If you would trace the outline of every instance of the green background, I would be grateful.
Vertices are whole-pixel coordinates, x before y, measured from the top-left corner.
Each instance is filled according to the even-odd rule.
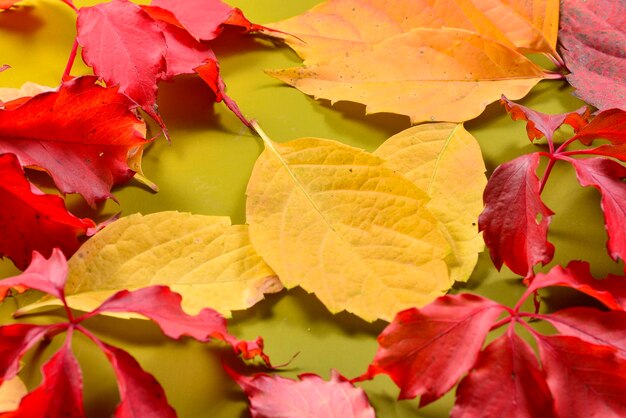
[[[92,212],[78,197],[69,197],[69,207],[77,214],[103,220],[120,211],[123,215],[171,210],[232,217],[234,223],[245,223],[245,188],[255,160],[263,145],[223,104],[213,104],[213,95],[197,77],[183,76],[170,83],[161,83],[158,105],[172,137],[171,145],[161,138],[145,151],[144,173],[161,187],[156,194],[135,181],[114,190],[120,205],[109,202]],[[264,74],[263,70],[301,64],[297,56],[287,47],[264,38],[244,35],[234,30],[225,32],[214,44],[229,94],[239,105],[245,115],[256,120],[274,141],[284,141],[305,136],[330,138],[371,151],[390,136],[410,126],[407,117],[388,114],[364,115],[364,106],[343,101],[331,107],[328,102],[314,100]],[[304,372],[314,372],[326,378],[333,367],[349,378],[364,373],[376,350],[376,335],[386,326],[382,321],[370,324],[348,314],[331,315],[314,296],[297,289],[273,295],[247,311],[236,313],[229,323],[233,334],[250,340],[261,334],[274,364],[290,362],[281,375],[292,377]],[[218,344],[203,345],[190,340],[175,342],[162,337],[157,327],[145,321],[96,318],[86,324],[107,342],[124,347],[159,380],[180,417],[246,417],[246,399],[220,368],[222,360],[236,367],[229,350]],[[27,81],[53,86],[58,85],[75,35],[75,13],[60,2],[30,0],[17,9],[0,13],[0,64],[9,64],[13,68],[0,74],[0,87],[17,87]],[[550,230],[550,240],[556,245],[555,264],[564,264],[573,259],[589,260],[596,276],[620,272],[621,266],[611,261],[605,251],[605,235],[597,192],[579,187],[570,167],[557,166],[543,195],[546,204],[556,212]],[[499,105],[493,104],[478,118],[466,123],[466,127],[479,140],[489,173],[500,163],[536,149],[526,138],[523,123],[511,121]],[[117,389],[110,367],[97,348],[78,335],[73,346],[84,372],[86,409],[89,417],[109,417],[117,402]],[[385,375],[362,384],[380,417],[446,417],[454,400],[453,391],[428,407],[418,410],[416,401],[396,401],[398,390]],[[470,281],[454,290],[471,290],[512,306],[524,290],[518,278],[505,268],[501,273],[496,271],[484,252]],[[542,111],[555,113],[577,109],[581,104],[564,81],[543,81],[520,103]],[[255,23],[270,23],[301,13],[318,1],[243,0],[230,2]],[[28,356],[22,376],[32,388],[39,380],[39,366],[63,338],[58,338],[51,347],[38,349]],[[568,291],[544,291],[546,310],[589,301]],[[12,321],[10,315],[23,300],[11,298],[0,306],[0,317],[5,324]],[[40,323],[53,322],[62,318],[55,313],[28,317],[24,320]],[[8,259],[0,262],[0,278],[17,273]],[[73,75],[90,73],[78,58]],[[77,2],[78,7],[98,2]]]

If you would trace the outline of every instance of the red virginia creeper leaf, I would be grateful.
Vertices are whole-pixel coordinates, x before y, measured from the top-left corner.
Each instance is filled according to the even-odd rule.
[[[126,0],[114,0],[91,7],[81,7],[78,13],[77,24],[77,40],[82,47],[83,60],[94,69],[95,74],[101,78],[110,86],[119,85],[119,90],[130,97],[163,127],[163,123],[156,109],[157,83],[166,71],[165,55],[167,48],[164,36],[156,22],[143,10],[137,5]]]
[[[626,111],[626,10],[623,0],[569,0],[562,3],[559,39],[563,47],[561,51],[566,65],[572,73],[567,76],[569,83],[577,89],[575,95],[600,109],[619,108]]]
[[[539,417],[546,418],[555,417],[553,403],[550,392],[533,351],[528,344],[512,332],[507,332],[487,346],[480,355],[476,365],[458,386],[456,394],[456,403],[451,413],[452,418],[463,417],[470,417],[497,418],[501,417],[534,418]]]
[[[12,260],[18,268],[24,270],[29,264],[34,250],[49,257],[55,247],[60,248],[67,257],[71,256],[79,246],[77,235],[82,234],[95,225],[90,219],[79,219],[68,212],[61,197],[53,195],[47,195],[39,191],[26,180],[22,169],[16,157],[11,154],[0,155],[0,203],[0,256],[6,256]]]
[[[92,207],[97,201],[112,197],[110,192],[112,185],[128,181],[134,174],[127,164],[128,158],[147,142],[135,128],[140,122],[132,111],[134,104],[115,88],[104,88],[95,84],[96,77],[79,77],[63,84],[58,91],[38,94],[20,106],[11,110],[0,110],[0,153],[12,153],[18,156],[22,166],[35,166],[45,169],[52,177],[59,190],[64,193],[80,193]]]
[[[327,382],[317,375],[308,373],[299,375],[299,381],[260,373],[253,376],[242,376],[231,370],[227,369],[232,378],[240,385],[250,402],[250,411],[253,418],[309,418],[330,417],[353,418],[374,418],[375,414],[364,391],[355,387],[335,370],[331,371],[331,380]]]
[[[181,336],[186,335],[203,342],[215,338],[220,339],[232,345],[236,352],[241,354],[246,358],[252,358],[258,355],[269,365],[269,360],[263,352],[263,342],[261,338],[254,342],[240,341],[227,332],[226,321],[218,312],[206,307],[195,316],[186,314],[181,307],[182,296],[172,291],[166,286],[150,286],[132,292],[127,290],[118,292],[102,303],[100,307],[93,311],[84,315],[83,319],[107,312],[133,312],[144,316],[155,322],[166,336],[178,340]]]
[[[150,374],[144,371],[138,363],[132,356],[122,349],[100,342],[98,344],[112,364],[117,379],[120,396],[120,403],[115,411],[115,418],[176,418],[176,412],[168,403],[163,389],[156,379]]]
[[[579,140],[586,145],[590,145],[596,139],[607,139],[611,144],[604,144],[592,149],[585,151],[585,153],[610,156],[626,162],[626,112],[619,109],[610,109],[600,113],[586,126],[576,134],[572,140]]]
[[[10,418],[28,418],[51,417],[84,418],[85,414],[83,406],[82,386],[82,374],[78,363],[71,350],[71,332],[67,337],[63,346],[42,367],[43,380],[40,386],[23,397],[18,409],[0,416]]]
[[[46,260],[42,255],[37,252],[32,253],[32,261],[26,270],[19,275],[0,280],[0,300],[1,302],[4,298],[9,288],[26,288],[35,289],[49,294],[63,300],[64,298],[64,289],[67,277],[67,264],[65,256],[58,248],[54,248],[49,259]]]
[[[553,212],[540,199],[540,183],[536,173],[540,158],[540,154],[534,153],[521,156],[497,167],[489,179],[483,197],[485,208],[479,217],[478,224],[491,255],[492,261],[498,270],[504,262],[513,272],[525,277],[532,272],[533,266],[539,263],[545,264],[552,260],[555,247],[547,241],[547,233]]]
[[[622,311],[613,311],[605,312],[597,309],[584,307],[576,307],[561,310],[550,314],[540,316],[542,320],[546,320],[556,328],[560,334],[577,337],[592,344],[604,345],[614,347],[622,358],[626,358],[626,319],[626,312]]]
[[[626,360],[618,356],[615,349],[605,346],[591,344],[575,337],[567,336],[544,336],[536,335],[540,356],[547,382],[555,401],[555,409],[559,417],[578,418],[623,418],[626,414]]]
[[[0,383],[16,376],[19,370],[19,363],[24,354],[56,326],[45,326],[29,324],[11,324],[0,327]]]
[[[552,115],[539,112],[513,102],[502,96],[500,101],[513,120],[523,120],[527,121],[526,128],[529,139],[533,141],[544,136],[551,142],[554,133],[558,128],[564,124],[571,125],[576,132],[585,126],[589,117],[589,111],[586,105],[575,111],[561,114]]]
[[[616,261],[620,260],[626,260],[626,184],[623,180],[626,176],[626,168],[617,162],[603,158],[573,159],[567,159],[574,166],[579,183],[583,186],[593,186],[601,192],[601,206],[604,213],[605,226],[608,236],[607,248],[610,256]]]
[[[460,377],[473,366],[487,334],[493,322],[502,313],[502,306],[490,300],[471,294],[442,296],[422,309],[411,309],[400,312],[378,337],[379,348],[372,363],[363,378],[369,378],[382,373],[388,374],[401,390],[399,398],[403,399],[421,396],[420,407],[439,398],[454,386]]]
[[[590,296],[596,299],[609,308],[615,310],[626,310],[626,278],[618,276],[610,275],[604,279],[600,280],[594,278],[591,273],[589,263],[580,261],[572,261],[564,268],[560,266],[555,266],[547,273],[538,273],[533,279],[527,290],[528,293],[532,293],[538,289],[553,286],[561,286],[573,288]]]

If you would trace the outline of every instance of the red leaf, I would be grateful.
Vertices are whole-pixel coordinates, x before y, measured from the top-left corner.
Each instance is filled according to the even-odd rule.
[[[14,5],[20,1],[21,0],[0,0],[0,10],[5,10],[10,8]],[[0,72],[1,71],[7,68],[0,68]],[[5,67],[9,68],[6,66],[5,66]]]
[[[260,338],[254,342],[239,341],[227,332],[226,321],[218,312],[206,307],[195,316],[186,314],[181,307],[182,297],[177,293],[173,292],[166,286],[150,286],[132,292],[127,290],[118,292],[102,303],[100,307],[93,311],[84,315],[81,320],[106,312],[133,312],[144,316],[155,322],[166,336],[177,340],[185,334],[199,341],[207,341],[213,338],[220,339],[232,345],[235,350],[246,358],[252,358],[259,355],[269,364],[269,360],[263,352],[263,342]]]
[[[219,74],[219,67],[217,61],[208,61],[202,66],[195,68],[195,70],[203,80],[216,94],[216,103],[223,100],[226,105],[246,126],[251,127],[252,125],[250,121],[243,115],[238,106],[230,97],[226,95],[224,82]]]
[[[553,286],[561,286],[573,288],[590,296],[601,302],[609,308],[615,310],[626,310],[626,278],[618,276],[610,275],[606,278],[601,280],[596,279],[591,275],[589,263],[578,261],[571,261],[566,268],[559,266],[555,266],[547,273],[538,273],[533,279],[528,288],[527,293],[532,293],[538,289]]]
[[[26,288],[35,289],[49,294],[63,300],[64,298],[64,289],[67,277],[67,264],[65,256],[58,248],[54,248],[48,261],[40,254],[36,252],[33,253],[31,262],[27,269],[20,275],[0,280],[0,302],[4,299],[7,290],[11,288]]]
[[[626,167],[612,160],[603,158],[573,159],[568,159],[575,168],[578,181],[583,186],[593,186],[601,192],[601,206],[604,213],[605,226],[608,236],[607,248],[610,255],[615,261],[626,260],[626,184],[623,180],[626,176]]]
[[[21,401],[18,409],[9,413],[2,415],[3,417],[20,418],[59,417],[78,418],[85,417],[82,392],[82,374],[78,363],[71,350],[71,335],[69,333],[65,343],[61,348],[42,368],[43,378],[41,385],[33,391],[24,396]]]
[[[110,86],[119,85],[119,90],[140,105],[146,112],[163,126],[161,119],[156,110],[157,83],[166,72],[165,56],[167,48],[165,38],[156,22],[140,7],[126,0],[114,0],[91,7],[81,7],[78,13],[77,24],[77,40],[83,48],[82,52],[83,60],[94,69],[94,72]]]
[[[513,102],[502,96],[500,103],[503,104],[513,120],[522,120],[527,121],[526,129],[529,139],[533,141],[544,136],[551,142],[554,132],[564,124],[572,126],[576,132],[581,128],[586,125],[589,114],[588,108],[584,106],[575,111],[561,114],[552,115],[539,112]]]
[[[150,6],[168,11],[192,36],[198,40],[210,41],[216,38],[222,32],[224,24],[231,24],[244,27],[247,30],[257,30],[262,27],[253,25],[242,15],[240,10],[235,9],[219,0],[188,0],[184,1],[174,0],[153,0]],[[158,11],[155,12],[165,16],[165,13]],[[169,22],[173,23],[170,17]]]
[[[54,328],[54,326],[44,326],[29,324],[13,324],[0,327],[0,384],[5,380],[9,380],[16,376],[19,370],[19,363],[24,354]]]
[[[89,219],[78,219],[66,210],[63,200],[59,196],[43,194],[27,181],[16,157],[11,154],[0,155],[0,189],[0,254],[9,257],[19,269],[25,269],[30,262],[33,251],[39,252],[45,256],[50,256],[54,247],[60,248],[67,257],[71,256],[79,246],[77,235],[83,234],[95,224]]]
[[[439,297],[435,302],[421,309],[411,309],[400,312],[378,337],[379,348],[365,378],[383,373],[388,374],[401,389],[400,398],[405,399],[421,395],[420,406],[423,406],[439,398],[454,386],[460,377],[473,366],[487,334],[493,322],[502,313],[502,306],[490,300],[470,294]]]
[[[540,316],[551,324],[558,330],[560,334],[577,337],[592,344],[605,345],[616,349],[621,357],[626,358],[626,319],[626,312],[620,311],[614,311],[604,312],[597,309],[584,307],[576,307],[565,309],[549,314]]]
[[[63,84],[58,91],[39,94],[13,110],[0,110],[0,153],[12,153],[17,155],[22,165],[41,167],[51,175],[57,186],[63,193],[80,193],[90,205],[94,206],[95,202],[112,196],[110,192],[112,185],[129,180],[135,174],[127,165],[128,156],[147,142],[135,128],[139,121],[132,111],[134,104],[114,88],[104,88],[94,84],[96,77],[81,77]]]
[[[332,371],[330,381],[326,382],[319,376],[312,374],[301,374],[298,381],[265,374],[257,374],[251,377],[240,375],[231,370],[227,369],[232,378],[239,384],[249,398],[251,415],[255,418],[311,418],[330,417],[353,418],[374,418],[375,414],[364,391],[355,387],[335,370]]]
[[[478,224],[491,255],[495,268],[500,269],[503,262],[514,272],[523,276],[530,274],[534,265],[541,263],[545,265],[553,258],[554,246],[547,241],[548,228],[553,212],[540,199],[540,183],[536,173],[540,157],[538,153],[521,156],[497,167],[489,179],[483,197],[485,208],[479,217]]]
[[[601,418],[623,418],[626,414],[626,361],[618,356],[615,350],[609,347],[587,343],[575,337],[565,336],[542,336],[536,335],[542,364],[548,385],[554,398],[556,412],[559,417],[582,418],[596,417]]]
[[[600,113],[586,126],[576,134],[572,140],[578,140],[587,145],[591,145],[594,139],[602,138],[608,140],[611,144],[604,144],[592,149],[585,151],[585,153],[603,155],[613,157],[626,162],[626,112],[618,109],[611,109]]]
[[[452,418],[461,417],[503,417],[532,418],[539,417],[546,418],[555,417],[551,395],[536,358],[529,345],[512,332],[508,332],[493,342],[480,354],[477,364],[461,382],[456,393],[456,403],[451,414]]]
[[[569,0],[562,3],[559,39],[563,47],[561,52],[566,65],[571,72],[566,79],[577,89],[576,95],[601,110],[612,108],[620,108],[626,111],[626,10],[622,0]]]
[[[175,410],[168,403],[163,389],[156,379],[150,374],[144,371],[135,359],[125,351],[119,348],[111,346],[99,341],[98,344],[112,364],[117,378],[120,395],[120,403],[115,411],[115,418],[176,418]]]

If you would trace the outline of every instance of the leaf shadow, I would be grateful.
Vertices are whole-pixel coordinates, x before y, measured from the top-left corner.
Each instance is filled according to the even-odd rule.
[[[292,50],[283,43],[261,34],[257,35],[247,35],[237,28],[231,28],[227,27],[217,38],[209,43],[219,60],[221,57],[238,56],[246,52],[268,50],[281,49]]]
[[[183,75],[175,77],[173,81],[159,83],[159,95],[158,99],[159,111],[166,124],[171,130],[182,129],[191,129],[209,126],[219,126],[219,119],[215,111],[215,95],[211,89],[197,76],[193,75]],[[155,133],[159,130],[153,130]]]
[[[33,6],[24,6],[22,5],[5,11],[0,13],[0,29],[24,34],[28,34],[36,31],[43,26],[44,22],[40,17],[33,13],[35,9]]]

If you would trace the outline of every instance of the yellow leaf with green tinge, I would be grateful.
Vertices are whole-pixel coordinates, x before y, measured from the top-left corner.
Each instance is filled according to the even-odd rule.
[[[250,245],[247,225],[231,225],[230,218],[168,211],[146,215],[136,214],[122,218],[108,226],[85,243],[80,248],[69,261],[69,273],[65,291],[69,305],[76,309],[87,311],[94,309],[109,296],[122,289],[135,289],[151,285],[166,285],[183,296],[183,308],[189,313],[195,313],[205,307],[210,307],[227,316],[234,310],[246,309],[262,299],[264,294],[279,291],[283,287],[273,272]],[[34,309],[42,305],[59,304],[52,300],[38,304],[30,305],[21,311]]]
[[[265,138],[266,148],[256,163],[247,190],[247,221],[250,226],[250,239],[255,248],[279,276],[287,288],[299,286],[314,294],[334,313],[347,310],[369,321],[381,318],[389,321],[397,311],[414,306],[423,306],[446,292],[452,286],[444,259],[451,249],[439,227],[439,223],[426,208],[429,197],[413,183],[400,174],[387,167],[384,160],[367,152],[334,141],[314,138],[303,138],[279,144]]]
[[[467,281],[477,262],[478,255],[484,248],[482,236],[478,233],[477,220],[483,208],[482,196],[487,180],[485,174],[486,170],[479,145],[473,136],[466,131],[462,125],[443,123],[420,125],[406,130],[390,138],[373,153],[384,159],[389,167],[400,172],[422,189],[426,191],[431,198],[426,206],[445,227],[452,251],[447,261],[450,271],[451,279],[455,281]]]

